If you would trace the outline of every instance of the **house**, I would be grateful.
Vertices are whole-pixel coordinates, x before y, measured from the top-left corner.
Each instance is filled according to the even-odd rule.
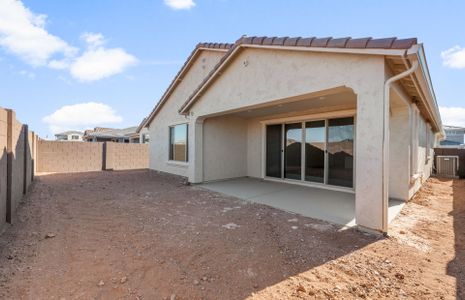
[[[464,142],[465,133],[465,129],[464,127],[452,126],[444,126],[444,130],[446,136],[444,140],[440,141],[440,147],[449,148],[464,147],[465,141]]]
[[[148,143],[149,139],[148,130],[147,128],[141,129],[140,132],[137,132],[138,127],[135,126],[122,129],[106,128],[100,127],[96,127],[92,130],[86,130],[83,137],[84,140],[90,142],[104,142],[108,141],[120,143]]]
[[[80,131],[66,131],[64,132],[63,132],[55,134],[55,140],[60,141],[83,141],[83,135],[84,133]]]
[[[423,46],[417,39],[326,38],[249,37],[243,36],[233,44],[203,43],[197,45],[153,110],[140,127],[148,127],[151,139],[150,148],[150,169],[186,176],[191,184],[205,183],[244,177],[257,178],[267,181],[310,186],[335,196],[352,194],[354,201],[354,214],[356,225],[365,230],[386,233],[388,226],[388,210],[390,199],[409,200],[431,174],[432,166],[433,148],[444,133],[428,69]]]

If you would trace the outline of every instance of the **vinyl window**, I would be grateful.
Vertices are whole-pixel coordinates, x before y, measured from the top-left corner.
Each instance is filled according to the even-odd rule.
[[[178,124],[180,125],[170,126],[169,129],[169,140],[170,144],[169,151],[169,160],[175,161],[186,162],[188,161],[188,124]]]

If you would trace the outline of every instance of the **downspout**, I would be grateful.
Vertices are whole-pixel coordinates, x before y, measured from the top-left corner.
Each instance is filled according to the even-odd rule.
[[[383,187],[382,192],[382,231],[387,234],[388,228],[388,222],[389,188],[389,131],[390,93],[390,86],[392,83],[410,75],[411,74],[416,71],[419,65],[417,61],[414,61],[411,67],[405,71],[392,77],[385,81],[384,86],[383,111],[383,138],[382,142],[383,156],[383,174],[382,183]]]
[[[415,167],[413,154],[414,144],[414,112],[414,108],[415,104],[414,101],[410,102],[402,98],[407,105],[408,106],[409,114],[409,121],[410,153],[410,162],[409,179],[409,183],[412,183],[416,174],[417,170],[415,170],[414,165]],[[408,64],[407,59],[403,56],[403,61],[405,66],[408,68]]]

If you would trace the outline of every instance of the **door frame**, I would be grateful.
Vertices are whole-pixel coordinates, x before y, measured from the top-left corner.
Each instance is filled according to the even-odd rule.
[[[299,185],[308,186],[331,190],[355,193],[356,181],[356,109],[351,109],[349,110],[333,111],[329,112],[305,115],[272,119],[268,119],[260,121],[262,128],[262,132],[261,141],[262,145],[261,154],[261,179],[269,181],[282,182]],[[282,124],[281,130],[282,146],[283,148],[285,144],[285,124],[302,122],[302,140],[304,143],[305,133],[305,122],[323,120],[325,121],[325,138],[327,141],[328,119],[337,118],[343,118],[346,117],[354,117],[354,127],[353,170],[353,187],[345,187],[327,184],[328,168],[328,155],[325,150],[325,176],[324,183],[313,182],[304,180],[305,176],[303,175],[300,180],[290,179],[284,178],[284,152],[282,152],[281,167],[281,178],[270,177],[266,176],[266,125]],[[302,147],[302,153],[301,157],[302,163],[302,175],[305,171],[305,159],[306,159],[304,151],[305,147]],[[326,151],[327,144],[325,142],[325,149]]]

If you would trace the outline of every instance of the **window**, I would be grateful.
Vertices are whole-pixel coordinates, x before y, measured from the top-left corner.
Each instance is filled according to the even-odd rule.
[[[78,140],[79,138],[79,136],[77,135],[72,135],[71,139],[72,137],[72,140]]]
[[[188,124],[181,124],[179,125],[169,127],[169,136],[170,144],[169,155],[169,159],[175,161],[188,162]]]

